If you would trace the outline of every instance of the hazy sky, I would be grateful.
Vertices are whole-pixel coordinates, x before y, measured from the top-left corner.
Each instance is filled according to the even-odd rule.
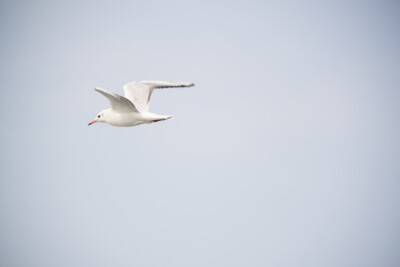
[[[400,4],[395,1],[55,1],[9,1],[0,3],[1,136],[0,171],[0,266],[172,266],[333,266],[400,266]],[[122,85],[135,80],[166,80],[194,82],[196,87],[160,90],[154,93],[150,111],[174,116],[173,120],[127,128],[120,128],[98,123],[88,127],[87,123],[101,110],[110,107],[107,99],[94,91],[97,86],[123,95]]]

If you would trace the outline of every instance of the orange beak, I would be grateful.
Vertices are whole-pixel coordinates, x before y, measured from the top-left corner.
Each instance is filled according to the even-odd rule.
[[[97,120],[94,120],[92,121],[87,125],[90,125],[97,122]]]

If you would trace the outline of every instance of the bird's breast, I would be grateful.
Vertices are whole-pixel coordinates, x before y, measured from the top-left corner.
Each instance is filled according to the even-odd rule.
[[[114,113],[107,122],[109,124],[115,126],[125,127],[138,125],[144,123],[143,119],[140,113],[134,112],[130,113]]]

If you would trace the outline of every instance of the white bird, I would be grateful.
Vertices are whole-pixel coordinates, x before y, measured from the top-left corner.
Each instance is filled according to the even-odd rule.
[[[145,123],[151,123],[169,119],[173,117],[169,115],[159,115],[148,112],[150,100],[154,89],[177,87],[187,87],[194,86],[193,83],[158,81],[142,81],[138,82],[132,82],[125,85],[124,86],[125,97],[112,93],[100,88],[95,88],[95,90],[105,96],[110,101],[111,107],[100,112],[93,121],[88,124],[90,125],[97,122],[104,122],[114,126],[123,126],[123,127],[139,125]]]

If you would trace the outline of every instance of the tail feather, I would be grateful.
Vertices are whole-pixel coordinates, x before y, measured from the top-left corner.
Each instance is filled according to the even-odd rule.
[[[170,115],[168,116],[166,116],[162,118],[152,120],[151,123],[153,122],[157,122],[165,120],[168,120],[172,118],[172,116]]]

